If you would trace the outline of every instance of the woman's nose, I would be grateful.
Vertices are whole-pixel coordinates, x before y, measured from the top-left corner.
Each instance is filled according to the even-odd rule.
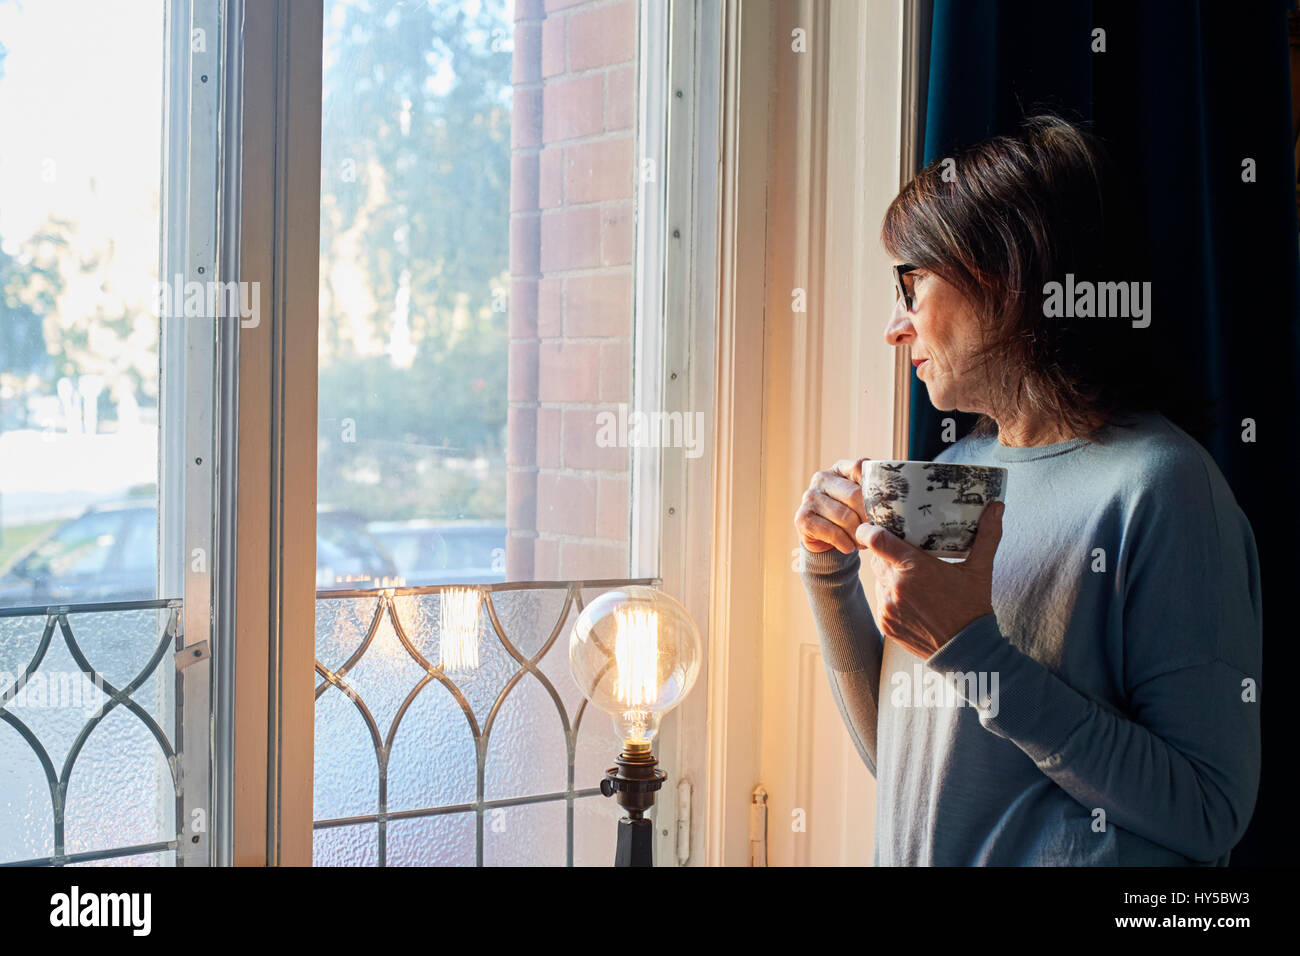
[[[895,347],[910,343],[915,334],[910,315],[906,310],[904,302],[901,297],[896,300],[895,305],[885,332],[885,337],[888,344]]]

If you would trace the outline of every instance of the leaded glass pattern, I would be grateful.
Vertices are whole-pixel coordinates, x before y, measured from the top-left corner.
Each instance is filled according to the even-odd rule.
[[[658,579],[473,585],[480,597],[478,666],[466,672],[445,673],[441,666],[441,600],[448,586],[360,591],[319,591],[317,617],[314,864],[319,865],[604,865],[610,861],[619,807],[601,797],[599,783],[621,746],[608,715],[592,710],[570,676],[567,637],[586,602],[599,593],[633,584],[659,585]]]
[[[184,817],[177,742],[181,740],[185,672],[174,663],[182,645],[182,601],[168,600],[0,610],[0,778],[0,863],[11,865],[175,865]]]

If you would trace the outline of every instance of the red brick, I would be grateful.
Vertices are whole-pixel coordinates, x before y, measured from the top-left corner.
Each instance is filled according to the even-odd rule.
[[[561,542],[560,568],[564,580],[592,580],[627,577],[630,568],[629,549],[626,543],[599,543],[567,540]]]
[[[620,541],[627,540],[629,536],[630,506],[630,479],[626,477],[610,476],[599,476],[598,481],[597,510],[597,537]]]
[[[520,23],[514,26],[512,64],[512,84],[520,84],[540,81],[541,76],[541,25],[537,23]]]
[[[548,16],[543,22],[541,29],[541,47],[540,68],[543,77],[550,77],[566,72],[565,51],[566,15]]]
[[[536,210],[538,206],[538,154],[530,152],[515,152],[511,158],[510,212]]]
[[[539,472],[537,486],[537,527],[539,532],[550,532],[589,537],[593,535],[596,527],[596,479],[592,476],[581,476],[550,472]]]
[[[536,338],[538,319],[538,280],[530,278],[511,280],[509,302],[509,334],[512,339]]]
[[[557,469],[561,467],[562,459],[562,409],[554,407],[539,407],[537,411],[537,425],[536,454],[538,467]]]
[[[599,73],[548,82],[543,91],[543,113],[542,132],[547,143],[599,133],[603,128],[603,78]]]
[[[533,529],[536,519],[537,470],[533,469],[512,469],[507,472],[506,481],[506,511],[508,527],[518,529]]]
[[[533,555],[534,559],[532,579],[542,581],[561,580],[559,554],[559,539],[538,537],[533,543]]]
[[[534,546],[535,538],[527,532],[520,533],[513,530],[507,537],[506,548],[506,579],[510,581],[526,581],[534,579]]]
[[[626,202],[601,209],[601,245],[600,264],[605,266],[630,264],[632,260],[634,243],[634,225],[632,203]],[[543,234],[546,227],[543,222]]]
[[[537,335],[543,338],[560,337],[563,333],[563,279],[543,279],[538,282]]]
[[[635,57],[638,32],[636,4],[631,2],[623,2],[575,12],[570,15],[568,29],[569,70],[574,72],[629,61]]]
[[[513,100],[511,110],[511,148],[527,148],[541,145],[543,94],[542,88],[516,87],[513,91]]]
[[[632,198],[635,163],[632,137],[619,138],[571,146],[565,150],[565,195],[567,203],[578,204]]]
[[[564,186],[563,149],[559,147],[542,148],[538,156],[538,175],[539,179],[538,200],[538,208],[547,209],[557,207],[564,203]]]
[[[508,401],[517,402],[531,402],[538,400],[538,342],[516,340],[509,343],[508,374]]]
[[[632,275],[629,269],[617,272],[576,276],[565,280],[564,332],[567,337],[623,337],[631,334],[633,303]]]
[[[544,273],[584,268],[594,268],[602,262],[603,211],[594,207],[580,207],[544,212],[541,217],[541,239],[540,264]]]
[[[628,403],[631,399],[631,383],[630,366],[632,346],[630,340],[602,344],[600,356],[600,381],[599,400],[603,402]]]
[[[563,413],[563,438],[564,444],[563,465],[564,469],[626,471],[628,467],[629,453],[627,447],[618,447],[617,409],[566,409]],[[611,416],[615,418],[613,428],[603,428],[604,418]],[[612,439],[613,443],[601,444],[604,439]]]
[[[537,409],[536,405],[510,405],[507,410],[507,429],[506,460],[507,466],[536,467],[537,436]]]
[[[535,213],[515,213],[510,216],[510,268],[513,276],[535,276],[539,273],[541,217]]]
[[[538,400],[545,402],[595,402],[599,391],[599,343],[542,342],[538,349]],[[512,349],[518,344],[512,342]]]
[[[604,128],[607,131],[630,129],[634,126],[637,112],[637,72],[635,66],[608,71],[605,75]]]

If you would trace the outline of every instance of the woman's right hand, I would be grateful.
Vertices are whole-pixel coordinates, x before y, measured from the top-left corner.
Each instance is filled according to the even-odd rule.
[[[861,487],[862,465],[871,459],[863,458],[855,460],[840,460],[829,469],[814,474],[793,520],[805,549],[813,553],[820,553],[835,548],[847,555],[859,549],[855,536],[858,526],[866,520],[866,516]]]

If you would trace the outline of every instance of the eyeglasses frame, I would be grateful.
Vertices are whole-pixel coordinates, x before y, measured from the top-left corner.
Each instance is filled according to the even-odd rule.
[[[919,271],[921,267],[910,263],[901,263],[892,267],[897,293],[904,299],[906,311],[910,313],[915,311],[914,297],[908,293],[903,281],[903,276],[914,271]]]

